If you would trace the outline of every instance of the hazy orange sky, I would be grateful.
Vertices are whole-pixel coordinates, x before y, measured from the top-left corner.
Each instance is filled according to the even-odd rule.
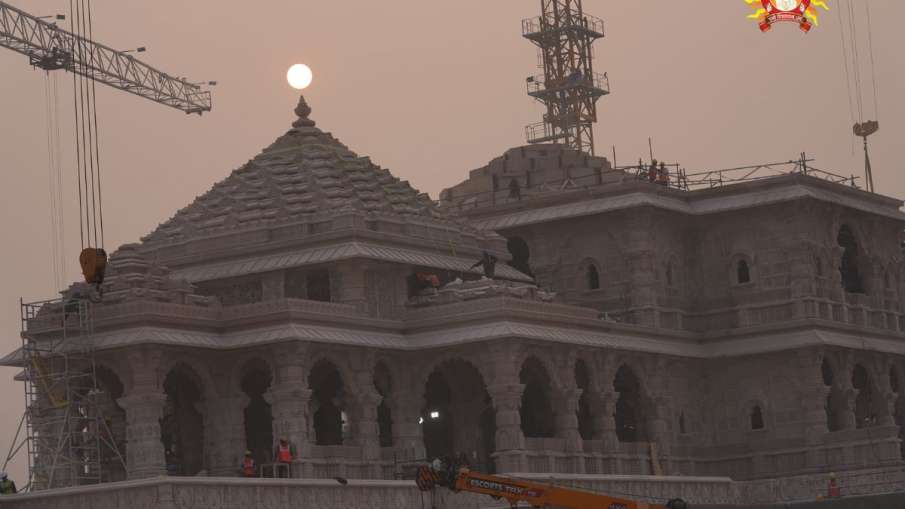
[[[525,95],[525,76],[538,73],[535,48],[521,37],[520,20],[540,13],[538,0],[390,0],[379,2],[272,0],[261,2],[218,0],[123,2],[93,0],[95,38],[114,48],[148,47],[141,59],[171,74],[197,80],[217,80],[212,113],[196,117],[105,87],[98,87],[107,251],[125,242],[134,242],[253,156],[289,127],[298,94],[286,84],[285,71],[299,61],[312,67],[316,78],[306,94],[319,127],[432,196],[511,147],[523,144],[524,126],[540,120],[541,108]],[[759,31],[744,0],[668,1],[584,0],[585,11],[606,20],[607,37],[595,45],[595,70],[609,74],[613,94],[601,100],[595,135],[599,154],[609,155],[614,144],[620,165],[647,155],[647,136],[653,137],[655,156],[697,170],[794,159],[803,151],[816,158],[816,166],[849,175],[863,171],[863,153],[851,134],[852,121],[843,69],[839,14],[852,0],[830,0],[831,13],[821,12],[820,25],[806,36],[793,25],[782,25],[766,35]],[[7,353],[20,345],[18,301],[53,297],[43,72],[32,70],[24,56],[0,48],[0,163],[2,178],[0,231],[7,253],[0,269],[0,350]],[[905,131],[905,102],[899,92],[905,76],[905,2],[899,0],[857,0],[856,9],[863,24],[865,1],[871,5],[881,129],[872,142],[875,182],[880,193],[905,198],[905,180],[894,152]],[[0,420],[0,447],[6,452],[22,410],[22,387],[11,380],[16,370],[0,369],[3,410]],[[77,278],[78,233],[74,157],[66,155],[67,255],[69,279]],[[67,136],[72,127],[70,76],[61,74],[63,146],[69,154],[75,145]],[[69,11],[64,0],[12,0],[13,5],[40,16]],[[876,118],[866,40],[862,42],[865,118]],[[17,481],[23,478],[21,462],[10,469]]]

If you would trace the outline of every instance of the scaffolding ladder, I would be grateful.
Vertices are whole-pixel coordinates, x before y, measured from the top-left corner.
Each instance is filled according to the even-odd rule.
[[[20,301],[22,330],[21,360],[24,368],[21,377],[24,382],[26,406],[20,430],[24,436],[17,447],[18,435],[7,459],[24,447],[27,452],[29,476],[27,486],[29,491],[93,484],[109,481],[111,462],[119,462],[124,470],[125,464],[103,413],[102,402],[105,395],[98,383],[92,336],[93,326],[90,300],[82,298],[67,298],[28,303]]]

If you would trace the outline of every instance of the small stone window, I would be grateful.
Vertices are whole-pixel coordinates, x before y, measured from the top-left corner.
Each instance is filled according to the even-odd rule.
[[[860,275],[859,266],[859,249],[857,241],[849,226],[844,225],[840,227],[837,239],[838,245],[843,248],[843,252],[839,268],[841,276],[842,285],[846,292],[862,294],[866,292]]]
[[[898,375],[894,367],[890,367],[890,387],[893,393],[900,393],[900,383]]]
[[[665,277],[666,275],[666,283],[668,287],[673,287],[674,285],[673,266],[672,262],[668,262],[666,266]]]
[[[747,260],[742,259],[737,262],[736,271],[736,280],[737,284],[747,284],[751,282],[751,273],[749,264]]]
[[[330,275],[328,269],[315,269],[307,272],[306,276],[307,298],[311,300],[327,302],[331,301]]]
[[[760,430],[764,429],[764,422],[763,415],[760,405],[755,405],[751,411],[750,420],[752,430]]]
[[[680,434],[686,434],[687,432],[685,417],[684,412],[681,412],[679,416],[679,422],[678,420]]]
[[[593,263],[588,265],[586,272],[587,286],[589,290],[596,290],[600,288],[600,279],[598,269]]]
[[[519,183],[516,179],[511,179],[508,187],[509,189],[509,199],[521,200],[521,189]]]

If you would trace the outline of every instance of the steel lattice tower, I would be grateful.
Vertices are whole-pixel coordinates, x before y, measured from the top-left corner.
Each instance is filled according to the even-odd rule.
[[[584,14],[581,0],[541,0],[542,16],[523,20],[522,25],[523,36],[539,47],[539,65],[544,71],[543,75],[528,77],[527,82],[527,93],[546,106],[543,122],[526,126],[526,136],[529,143],[559,143],[590,154],[594,154],[593,123],[597,120],[596,103],[599,98],[610,93],[607,75],[594,73],[592,63],[592,45],[595,40],[604,37],[604,23],[600,19]]]

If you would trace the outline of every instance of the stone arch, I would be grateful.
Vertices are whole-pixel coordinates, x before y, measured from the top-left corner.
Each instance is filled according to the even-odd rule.
[[[553,396],[551,392],[554,385],[549,371],[537,357],[529,356],[522,364],[519,374],[519,382],[524,385],[520,410],[522,432],[526,438],[549,438],[555,436],[555,415],[553,407]]]
[[[326,359],[321,359],[313,364],[308,377],[308,387],[312,391],[309,410],[312,417],[313,433],[316,445],[342,445],[348,436],[347,398],[345,381],[336,364]]]
[[[393,443],[393,424],[391,408],[389,402],[393,389],[392,377],[391,372],[386,363],[381,360],[375,364],[373,375],[373,382],[375,389],[380,397],[380,401],[377,406],[378,440],[381,447],[392,447]]]
[[[890,366],[890,385],[891,389],[896,396],[893,411],[894,422],[899,427],[899,439],[902,441],[900,445],[900,451],[903,459],[905,459],[905,371],[900,363],[895,363]]]
[[[821,370],[821,374],[824,385],[829,388],[824,405],[826,415],[828,431],[833,432],[842,430],[845,426],[847,418],[845,414],[847,405],[845,396],[840,386],[840,382],[835,375],[838,371],[833,363],[827,355],[822,359]]]
[[[648,440],[645,423],[647,408],[647,404],[642,385],[635,371],[627,364],[622,364],[617,370],[613,380],[613,387],[618,396],[615,406],[614,417],[617,437],[620,442],[639,442]]]
[[[481,372],[474,364],[460,357],[452,357],[435,365],[425,380],[421,417],[423,441],[429,458],[466,455],[473,467],[493,471],[492,455],[495,450],[496,423],[494,409]]]
[[[126,437],[126,411],[116,402],[125,394],[125,387],[118,373],[113,369],[101,363],[95,366],[95,377],[98,393],[95,399],[103,422],[101,430],[102,442],[109,442],[113,447],[101,444],[101,454],[102,482],[126,480],[126,474],[125,463],[127,442]]]
[[[594,415],[592,409],[592,401],[590,372],[586,362],[580,358],[575,361],[574,370],[575,383],[577,387],[581,392],[576,413],[577,414],[579,434],[583,440],[590,440],[594,438]]]
[[[842,285],[846,292],[853,293],[865,293],[865,289],[862,278],[862,268],[858,266],[863,255],[860,249],[856,235],[850,226],[846,224],[842,224],[839,229],[837,236],[837,244],[842,250],[839,268]]]
[[[507,241],[507,248],[512,258],[507,264],[525,274],[533,277],[533,273],[530,266],[530,249],[528,244],[521,236],[512,236]]]
[[[167,372],[163,382],[163,390],[166,397],[161,425],[161,438],[164,448],[167,471],[169,475],[186,476],[193,476],[204,469],[204,416],[200,410],[205,388],[199,372],[186,363],[177,363]]]
[[[246,449],[252,452],[254,459],[259,463],[269,462],[274,444],[272,407],[265,397],[273,382],[273,370],[267,362],[259,358],[252,358],[242,364],[238,375],[239,388],[249,399],[247,406],[243,410],[243,420]]]
[[[885,401],[870,371],[861,363],[856,363],[852,369],[852,386],[856,393],[855,400],[855,422],[856,428],[861,428],[873,426],[879,423],[880,418],[886,413],[884,407]]]

